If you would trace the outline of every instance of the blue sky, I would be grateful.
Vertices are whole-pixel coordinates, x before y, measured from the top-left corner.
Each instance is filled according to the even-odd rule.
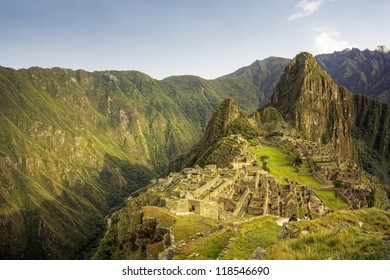
[[[0,0],[0,65],[15,68],[24,68],[32,66],[49,67],[57,66],[74,69],[97,70],[138,70],[158,79],[173,75],[193,74],[207,78],[215,78],[231,72],[256,60],[272,56],[291,58],[301,51],[308,51],[314,54],[331,52],[351,47],[374,49],[378,44],[390,46],[390,1],[386,0],[368,1],[350,0],[196,0],[35,0]]]

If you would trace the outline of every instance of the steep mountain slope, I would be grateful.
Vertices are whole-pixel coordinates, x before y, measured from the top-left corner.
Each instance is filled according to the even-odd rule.
[[[330,144],[345,157],[353,158],[353,149],[351,135],[354,114],[353,107],[352,94],[344,88],[338,87],[327,73],[321,69],[310,53],[300,53],[289,63],[275,89],[270,101],[269,106],[277,108],[280,112],[285,120],[289,123],[296,129],[296,133],[305,137],[310,140],[324,144]]]
[[[352,135],[354,140],[354,146],[358,154],[358,160],[363,167],[369,172],[376,175],[388,184],[390,184],[390,105],[376,101],[366,96],[356,94],[353,96],[355,115],[355,121]]]
[[[1,230],[0,252],[1,258],[73,258],[81,254],[81,249],[86,246],[101,233],[104,215],[112,208],[121,204],[124,196],[148,183],[157,174],[151,169],[160,170],[169,155],[166,151],[176,143],[178,148],[192,145],[191,140],[197,138],[186,128],[191,127],[190,123],[171,122],[182,116],[167,98],[144,98],[149,94],[158,94],[152,89],[154,80],[138,73],[90,73],[60,69],[45,70],[36,68],[18,71],[0,68],[1,101],[0,163],[1,169],[0,210]],[[131,92],[133,99],[127,97]]]
[[[363,94],[384,102],[390,102],[390,52],[379,49],[373,51],[367,50],[361,51],[354,47],[352,50],[346,50],[329,54],[317,55],[315,58],[324,70],[325,70],[329,73],[337,84],[346,87],[353,92]]]
[[[272,94],[274,88],[290,59],[283,58],[277,57],[270,57],[263,60],[256,60],[255,62],[248,66],[241,68],[234,72],[218,79],[219,80],[224,83],[231,84],[233,83],[243,85],[253,85],[259,99],[260,106],[266,105],[268,102]],[[240,104],[241,104],[240,99],[234,99]]]
[[[378,176],[387,183],[390,181],[389,170],[389,135],[390,131],[389,126],[389,105],[374,100],[366,96],[351,93],[345,88],[338,86],[327,73],[323,70],[309,53],[300,53],[287,66],[271,98],[269,106],[274,107],[281,113],[285,121],[291,125],[294,130],[293,134],[319,143],[331,145],[335,151],[347,158],[357,160],[368,171]]]
[[[234,134],[240,134],[247,139],[255,137],[260,133],[259,129],[251,123],[247,117],[242,111],[236,102],[232,99],[228,98],[221,103],[215,110],[208,123],[202,138],[198,144],[193,147],[191,151],[183,155],[171,162],[168,171],[179,171],[185,167],[189,167],[196,164],[203,165],[209,161],[208,158],[216,149],[216,144],[224,137]]]

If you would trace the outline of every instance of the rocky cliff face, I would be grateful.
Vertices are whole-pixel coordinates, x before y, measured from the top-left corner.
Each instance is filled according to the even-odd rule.
[[[354,144],[358,154],[358,160],[363,167],[372,174],[376,175],[388,184],[390,184],[390,117],[390,108],[389,104],[381,103],[365,96],[354,94],[355,121],[353,131]]]
[[[284,120],[281,114],[276,108],[272,107],[267,107],[255,112],[250,118],[250,120],[262,130],[269,132],[276,131],[280,131],[286,128],[287,125]]]
[[[389,159],[390,153],[390,104],[381,103],[365,96],[356,94],[353,98],[355,113],[355,121],[354,126],[356,130],[364,131],[365,139],[368,146]]]
[[[278,109],[281,113],[283,117],[291,126],[295,128],[297,134],[309,140],[331,145],[344,156],[349,157],[353,156],[351,129],[354,122],[353,98],[351,93],[347,90],[336,85],[328,74],[323,70],[319,66],[311,54],[307,53],[300,53],[287,66],[271,98],[269,105]]]

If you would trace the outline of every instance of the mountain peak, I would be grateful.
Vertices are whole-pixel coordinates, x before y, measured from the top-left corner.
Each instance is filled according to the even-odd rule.
[[[336,85],[332,79],[318,64],[312,55],[306,52],[302,52],[295,57],[287,66],[279,82],[276,86],[269,105],[278,109],[281,113],[284,119],[295,129],[297,134],[312,141],[332,145],[334,149],[349,157],[353,154],[351,142],[350,128],[352,127],[353,117],[352,110],[352,94],[347,90]]]
[[[257,131],[250,123],[247,117],[241,110],[238,104],[233,100],[233,99],[229,98],[223,101],[215,110],[207,126],[203,137],[200,143],[198,152],[197,157],[197,162],[201,163],[203,158],[207,155],[208,151],[220,140],[224,137],[234,134],[242,134],[245,138],[249,138],[253,137],[257,135]]]
[[[296,55],[294,59],[292,60],[301,61],[299,62],[315,61],[315,60],[312,54],[308,52],[303,51]]]

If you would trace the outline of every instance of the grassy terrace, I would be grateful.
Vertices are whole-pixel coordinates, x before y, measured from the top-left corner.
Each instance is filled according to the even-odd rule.
[[[326,203],[327,207],[331,210],[335,210],[348,206],[348,204],[339,196],[338,196],[336,191],[332,190],[315,190],[315,191],[320,198]]]
[[[255,147],[251,147],[251,150],[255,155],[261,167],[262,163],[260,157],[264,155],[269,156],[267,167],[268,167],[270,171],[281,183],[286,184],[287,182],[286,178],[293,180],[301,184],[310,186],[314,187],[323,186],[315,177],[311,175],[305,176],[300,175],[295,169],[285,153],[276,148],[259,145]]]
[[[224,250],[228,243],[230,238],[234,236],[234,232],[232,228],[229,227],[215,232],[203,238],[188,243],[175,257],[176,260],[185,259],[194,252],[201,255],[193,259],[217,259],[220,253]]]
[[[266,248],[277,243],[277,236],[281,229],[281,227],[275,223],[276,217],[267,216],[263,216],[247,222],[243,223],[238,226],[238,233],[234,237],[236,238],[226,247],[225,253],[221,259],[249,259],[254,251],[259,247]]]
[[[158,218],[161,223],[164,227],[172,227],[173,233],[177,242],[182,240],[186,241],[189,240],[191,236],[195,235],[196,233],[203,232],[209,230],[215,230],[220,223],[219,221],[201,216],[196,214],[193,214],[181,216],[177,216],[171,213],[167,209],[162,207],[148,206],[144,206],[143,209],[145,217],[153,217]]]

